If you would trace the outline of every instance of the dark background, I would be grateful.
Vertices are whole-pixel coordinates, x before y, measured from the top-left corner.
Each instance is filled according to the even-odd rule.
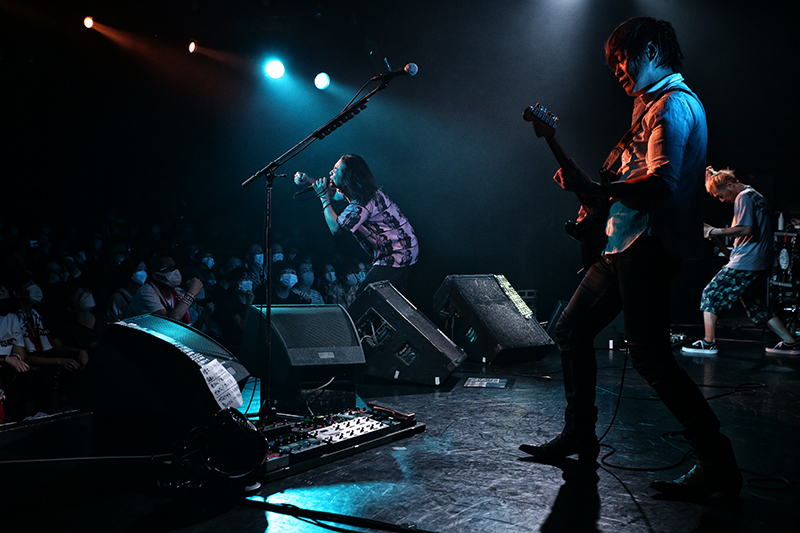
[[[264,237],[264,180],[243,189],[240,183],[333,117],[372,75],[415,61],[419,75],[395,79],[386,90],[374,96],[363,113],[279,169],[291,175],[296,169],[323,177],[342,153],[357,153],[367,158],[378,181],[414,224],[421,244],[421,260],[409,298],[426,312],[436,289],[447,274],[504,273],[516,289],[539,289],[538,315],[544,321],[558,300],[568,299],[578,282],[579,250],[563,231],[563,222],[575,216],[577,201],[550,180],[557,166],[546,145],[521,118],[523,108],[540,101],[560,117],[559,138],[570,154],[587,169],[596,169],[629,125],[631,104],[605,64],[601,47],[615,26],[630,16],[646,14],[673,22],[685,55],[684,77],[705,103],[709,125],[709,164],[731,168],[765,194],[776,210],[797,213],[797,39],[796,20],[788,3],[712,1],[664,1],[534,0],[437,2],[410,0],[277,1],[273,0],[88,1],[0,2],[0,80],[2,87],[0,174],[2,180],[0,220],[4,224],[97,227],[109,211],[141,224],[191,219],[200,233],[217,228],[228,246],[241,250]],[[322,256],[337,248],[356,254],[352,238],[335,239],[327,233],[317,201],[294,202],[295,186],[285,177],[274,182],[273,226],[279,239],[300,228]],[[697,322],[699,291],[720,264],[709,251],[705,261],[687,263],[675,289],[675,322]],[[733,211],[707,197],[707,222],[724,226]],[[271,56],[282,58],[288,73],[281,81],[265,78],[262,67]],[[314,89],[312,77],[324,69],[334,82],[326,92]],[[89,14],[106,30],[87,30],[81,22]],[[203,53],[189,54],[185,49],[190,38],[199,41]]]

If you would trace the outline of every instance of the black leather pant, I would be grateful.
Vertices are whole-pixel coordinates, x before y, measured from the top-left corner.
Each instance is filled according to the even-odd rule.
[[[593,343],[595,337],[622,311],[624,316],[625,334],[633,366],[657,393],[662,401],[684,428],[686,437],[698,452],[715,446],[719,439],[719,421],[698,388],[685,371],[679,367],[673,355],[670,339],[670,284],[680,270],[681,260],[668,254],[657,237],[640,237],[624,252],[603,257],[589,269],[559,320],[555,332],[562,358],[567,403],[565,433],[594,434],[597,417],[595,394],[597,368]]]

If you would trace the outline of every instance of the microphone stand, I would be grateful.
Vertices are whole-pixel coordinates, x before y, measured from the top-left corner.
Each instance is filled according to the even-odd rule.
[[[374,89],[357,101],[349,105],[331,120],[247,179],[241,184],[244,188],[260,177],[264,177],[266,181],[265,214],[265,275],[266,305],[265,318],[266,336],[265,340],[267,349],[265,365],[260,365],[262,378],[260,391],[261,405],[259,412],[259,422],[273,418],[275,411],[270,405],[271,395],[271,378],[268,373],[271,366],[272,342],[271,322],[272,314],[272,290],[272,253],[271,210],[273,181],[278,176],[274,172],[281,166],[296,156],[317,140],[321,140],[365,109],[369,98],[378,92],[386,88],[391,78],[379,78],[380,84]]]

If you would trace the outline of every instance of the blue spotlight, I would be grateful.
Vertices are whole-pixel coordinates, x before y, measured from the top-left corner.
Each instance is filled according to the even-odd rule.
[[[314,86],[321,91],[323,91],[329,87],[331,83],[331,77],[324,73],[325,72],[320,72],[314,80]]]
[[[267,63],[265,70],[267,75],[274,79],[280,78],[284,75],[285,71],[284,65],[278,60],[272,60]]]
[[[330,78],[327,73],[321,72],[315,77],[314,82],[317,89],[323,90],[329,87],[330,83]]]

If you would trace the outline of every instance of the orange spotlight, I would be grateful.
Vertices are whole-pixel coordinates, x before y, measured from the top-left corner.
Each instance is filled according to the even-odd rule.
[[[85,27],[88,28],[92,28],[94,24],[93,18],[90,16],[86,16],[88,17],[85,17],[83,22]]]
[[[195,41],[191,41],[188,47],[189,53],[194,53],[197,49],[197,44]]]

